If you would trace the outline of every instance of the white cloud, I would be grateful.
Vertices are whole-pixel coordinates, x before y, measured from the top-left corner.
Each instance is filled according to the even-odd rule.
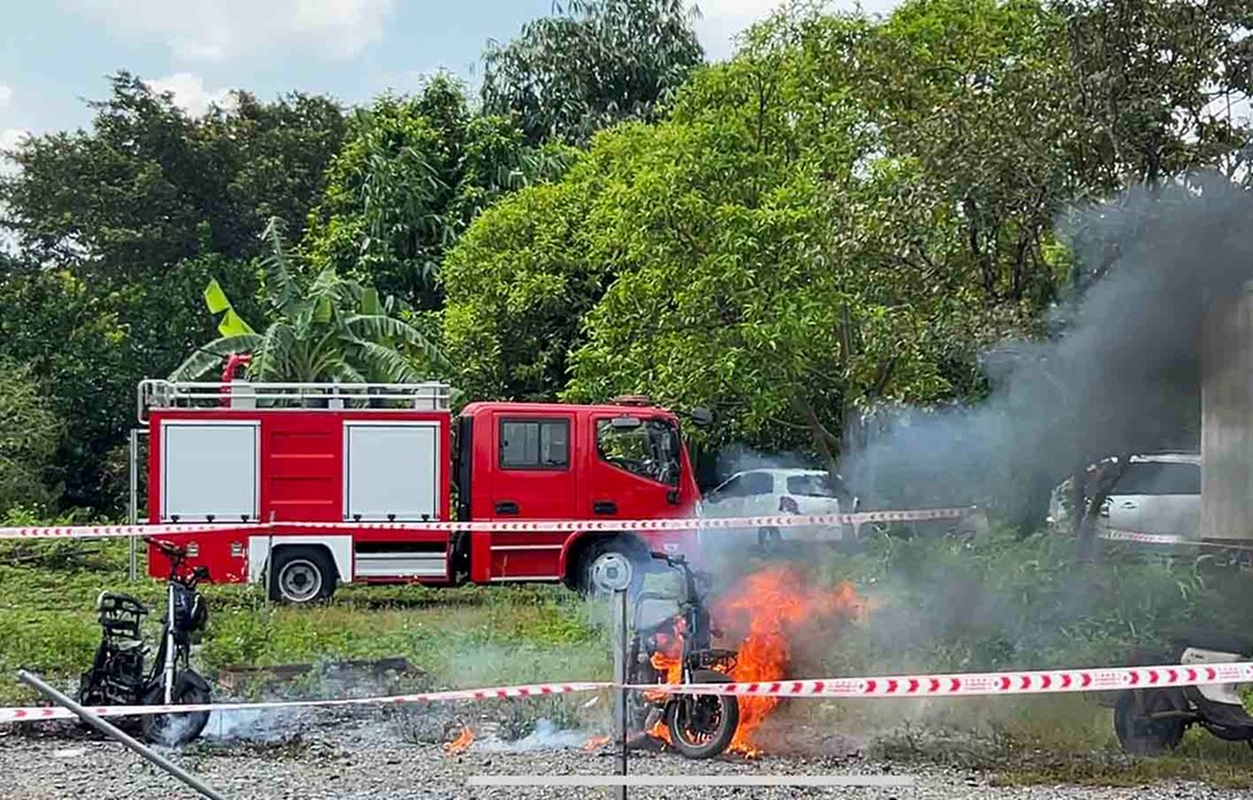
[[[136,40],[163,42],[180,60],[215,61],[293,50],[307,50],[329,58],[351,57],[382,37],[386,20],[394,10],[393,0],[61,0],[66,6],[100,19],[111,33]]]
[[[766,18],[772,12],[784,5],[787,0],[695,0],[695,4],[700,10],[702,18],[696,22],[695,28],[709,60],[720,60],[730,57],[736,49],[736,39],[739,34],[754,23]],[[885,14],[895,8],[903,0],[864,0],[859,3],[855,0],[829,0],[826,4],[830,11],[852,11],[859,7],[868,14]]]
[[[206,89],[202,78],[187,72],[179,72],[163,78],[145,81],[149,88],[159,93],[170,93],[175,104],[193,117],[203,116],[213,104],[226,108],[233,107],[235,100],[228,89],[222,89],[211,91]]]
[[[0,84],[0,109],[6,108],[11,103],[13,95],[13,91],[12,88],[4,84]]]

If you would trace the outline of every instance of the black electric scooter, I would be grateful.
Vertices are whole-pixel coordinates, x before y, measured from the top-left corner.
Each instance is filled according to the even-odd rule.
[[[1248,742],[1253,749],[1253,718],[1245,709],[1234,684],[1209,685],[1127,690],[1114,693],[1108,700],[1113,702],[1115,731],[1124,750],[1130,754],[1149,755],[1172,749],[1179,744],[1186,729],[1195,723],[1223,740]],[[1138,666],[1176,662],[1187,667],[1201,667],[1219,664],[1253,660],[1253,641],[1224,634],[1194,632],[1176,638],[1169,653],[1139,651],[1130,659]]]
[[[197,585],[210,577],[206,567],[198,567],[188,572],[182,569],[187,550],[164,541],[146,538],[171,562],[167,584],[167,605],[160,642],[150,670],[145,671],[145,658],[149,651],[140,625],[150,610],[131,595],[102,592],[97,601],[98,620],[102,629],[102,638],[91,667],[81,678],[77,701],[86,706],[129,705],[175,705],[204,704],[210,702],[210,687],[203,677],[189,667],[192,635],[204,629],[209,613]],[[209,711],[142,716],[139,721],[143,737],[149,742],[169,746],[183,745],[199,736],[208,722]]]
[[[716,635],[696,577],[683,557],[654,552],[650,556],[680,573],[681,585],[678,596],[646,591],[636,595],[631,622],[632,633],[627,654],[629,682],[636,684],[655,684],[673,682],[673,672],[658,669],[658,663],[677,664],[679,684],[730,683],[737,656],[733,650],[713,648],[710,641]],[[722,754],[731,742],[739,722],[738,698],[727,695],[686,695],[666,693],[632,692],[628,698],[628,716],[633,728],[632,740],[638,745],[649,737],[659,722],[665,725],[670,744],[687,758],[707,758]]]

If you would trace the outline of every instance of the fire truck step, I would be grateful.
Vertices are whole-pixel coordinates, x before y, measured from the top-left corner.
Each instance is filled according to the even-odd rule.
[[[447,557],[445,552],[422,553],[418,552],[377,552],[363,553],[357,552],[355,570],[357,577],[444,577],[447,573]]]

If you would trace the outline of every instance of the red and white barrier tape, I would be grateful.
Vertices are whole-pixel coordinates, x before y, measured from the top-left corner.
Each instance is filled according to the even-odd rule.
[[[603,682],[572,682],[564,683],[507,686],[465,690],[453,690],[427,693],[339,699],[169,705],[112,706],[90,707],[86,709],[99,716],[134,716],[211,711],[221,712],[309,707],[329,707],[371,705],[387,705],[455,701],[471,701],[548,696],[608,688],[611,684]],[[67,709],[54,706],[0,708],[0,723],[75,718],[74,714]]]
[[[0,539],[28,539],[49,538],[66,539],[89,538],[133,538],[145,536],[164,536],[185,534],[230,533],[268,529],[267,525],[246,523],[226,524],[198,524],[107,525],[93,526],[0,527]]]
[[[1137,531],[1118,529],[1105,529],[1098,534],[1099,538],[1110,541],[1125,541],[1148,544],[1174,545],[1183,544],[1200,544],[1200,541],[1188,540],[1179,535],[1163,534],[1154,534]]]
[[[1011,695],[1144,689],[1253,682],[1253,661],[1199,666],[1174,665],[1038,671],[814,679],[742,683],[674,685],[627,685],[632,690],[696,694],[720,694],[742,696],[872,698]],[[540,697],[612,688],[613,683],[591,681],[513,686],[359,698],[203,704],[90,707],[96,715],[113,717],[213,711],[223,712],[296,708],[359,706]],[[0,708],[0,724],[73,718],[72,712],[59,707],[37,706]]]
[[[455,522],[303,522],[196,524],[169,524],[0,528],[0,539],[69,538],[105,538],[220,533],[262,533],[287,530],[350,530],[473,532],[477,531],[506,532],[554,531],[561,532],[636,531],[664,531],[809,527],[878,522],[921,521],[964,518],[970,510],[950,508],[910,511],[879,511],[848,514],[792,515],[727,518],[550,520]]]
[[[1175,665],[969,674],[924,675],[716,684],[697,684],[681,686],[631,686],[627,688],[655,691],[661,690],[694,694],[720,694],[742,696],[879,698],[1030,694],[1144,689],[1253,682],[1253,661],[1200,666]]]

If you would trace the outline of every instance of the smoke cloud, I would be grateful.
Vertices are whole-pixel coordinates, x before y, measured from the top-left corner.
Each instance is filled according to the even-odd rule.
[[[1215,299],[1233,296],[1253,274],[1253,239],[1248,231],[1253,203],[1246,193],[1219,176],[1197,176],[1182,185],[1132,191],[1113,202],[1074,212],[1059,227],[1077,259],[1077,276],[1091,284],[1076,300],[1060,305],[1046,322],[1052,334],[1043,341],[1009,342],[985,354],[984,365],[992,390],[978,405],[891,413],[871,422],[866,446],[845,456],[840,471],[867,501],[890,507],[977,503],[996,509],[1015,522],[1042,522],[1048,490],[1070,474],[1107,455],[1170,449],[1196,449],[1199,444],[1200,331],[1203,314]]]

